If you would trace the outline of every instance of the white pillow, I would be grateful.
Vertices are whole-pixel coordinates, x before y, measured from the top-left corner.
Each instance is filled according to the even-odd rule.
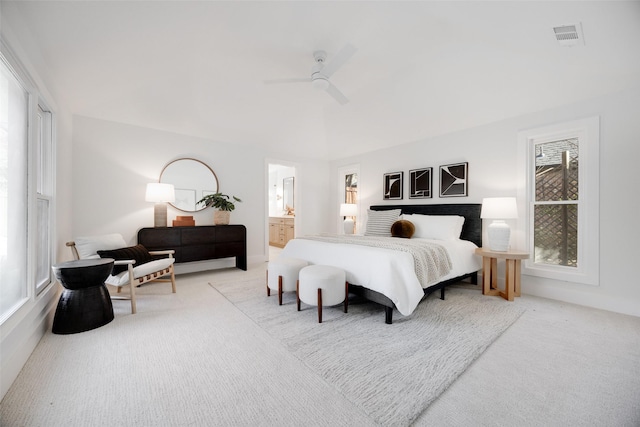
[[[433,215],[411,214],[404,214],[402,219],[407,219],[413,223],[415,227],[415,232],[412,238],[424,238],[436,240],[459,240],[464,222],[464,217],[455,215]]]
[[[121,234],[109,234],[106,235],[79,237],[75,238],[75,246],[80,259],[92,258],[96,255],[98,250],[112,250],[126,247],[127,245]]]
[[[377,211],[368,210],[366,228],[364,235],[367,236],[382,236],[391,237],[391,227],[395,221],[399,219],[401,211],[400,209]]]

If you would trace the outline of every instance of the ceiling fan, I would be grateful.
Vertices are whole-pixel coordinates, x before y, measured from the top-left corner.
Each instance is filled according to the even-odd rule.
[[[347,44],[334,56],[330,62],[325,65],[327,55],[325,51],[314,51],[313,56],[316,63],[311,70],[311,76],[306,78],[295,78],[281,79],[265,80],[264,84],[300,83],[311,82],[313,87],[319,90],[324,90],[338,102],[343,105],[349,102],[345,95],[335,86],[330,82],[329,78],[345,63],[354,55],[357,50],[353,45]]]

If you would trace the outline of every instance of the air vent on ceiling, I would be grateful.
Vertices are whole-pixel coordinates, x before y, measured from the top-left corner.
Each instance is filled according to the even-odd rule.
[[[584,40],[583,40],[581,24],[572,24],[559,26],[553,28],[555,35],[556,39],[560,45],[567,46],[572,46],[580,44],[584,44]]]

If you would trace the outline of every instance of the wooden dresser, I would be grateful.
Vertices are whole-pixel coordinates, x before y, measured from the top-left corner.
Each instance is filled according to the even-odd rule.
[[[246,227],[242,225],[220,225],[216,226],[190,226],[141,228],[138,233],[138,243],[143,245],[149,250],[175,249],[176,263],[181,263],[232,257],[236,257],[236,267],[246,271],[247,267],[246,242]]]
[[[269,217],[269,245],[283,248],[288,241],[294,238],[294,217],[285,216],[287,217]]]

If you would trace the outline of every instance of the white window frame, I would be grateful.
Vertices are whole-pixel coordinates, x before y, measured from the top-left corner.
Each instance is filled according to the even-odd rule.
[[[27,193],[25,201],[27,205],[27,228],[25,237],[27,245],[26,297],[17,304],[11,310],[0,317],[0,325],[17,315],[28,302],[37,300],[44,290],[49,289],[55,282],[51,273],[51,266],[56,258],[55,244],[56,202],[55,192],[56,184],[56,176],[55,161],[56,155],[55,124],[55,113],[49,108],[40,90],[27,70],[3,39],[0,38],[1,49],[0,54],[1,59],[5,62],[28,93],[27,171]],[[47,272],[39,282],[36,276],[38,258],[38,209],[38,200],[47,200],[49,206],[47,250],[48,265]],[[40,121],[39,114],[44,113],[44,120]]]
[[[53,115],[44,102],[40,100],[36,108],[37,123],[34,130],[35,160],[36,165],[34,174],[36,178],[35,195],[36,200],[33,206],[34,227],[37,231],[36,238],[31,240],[35,251],[34,264],[33,268],[36,295],[40,294],[53,280],[51,267],[53,263],[54,250],[53,237],[55,210],[54,186],[55,180],[53,160],[54,156],[54,140]],[[39,230],[38,206],[39,202],[46,202],[48,206],[48,223],[45,230]],[[38,277],[37,273],[41,255],[45,257],[46,264],[48,264],[42,277]],[[40,242],[46,243],[48,248],[40,248]]]
[[[599,134],[599,117],[592,117],[518,132],[518,152],[519,164],[524,166],[520,169],[518,196],[521,218],[518,222],[520,240],[519,245],[526,247],[531,255],[522,265],[522,274],[597,286],[599,285]],[[579,173],[578,228],[577,232],[578,244],[578,256],[577,267],[541,264],[534,262],[533,220],[535,195],[535,146],[540,143],[551,142],[570,138],[578,138],[579,156]]]

